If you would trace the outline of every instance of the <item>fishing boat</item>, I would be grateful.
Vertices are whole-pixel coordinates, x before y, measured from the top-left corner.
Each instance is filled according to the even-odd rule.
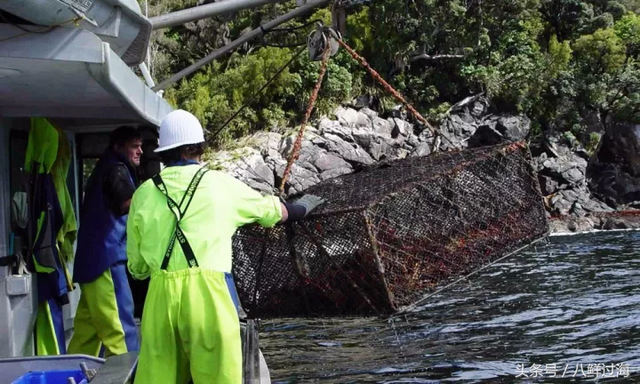
[[[150,19],[146,17],[136,0],[3,0],[0,5],[0,178],[0,331],[0,383],[61,382],[132,383],[137,362],[137,352],[104,359],[81,355],[42,355],[37,353],[34,331],[38,310],[38,274],[29,267],[34,236],[29,230],[29,208],[37,198],[33,196],[33,185],[36,172],[28,172],[25,162],[34,120],[43,118],[54,127],[68,145],[70,155],[66,183],[74,217],[78,225],[85,175],[107,146],[109,132],[122,125],[136,126],[143,132],[144,142],[151,150],[157,143],[157,130],[162,118],[172,110],[147,70],[148,50],[152,30],[229,12],[275,2],[260,0],[223,1]],[[245,383],[269,382],[268,370],[261,354],[245,354]],[[62,308],[65,343],[71,338],[76,307],[80,296],[79,288],[70,284],[67,294],[68,302]],[[148,177],[160,170],[161,164],[148,157],[141,172]],[[301,4],[296,13],[278,22],[283,22],[326,2],[318,0],[317,4]],[[248,345],[244,351],[258,351],[256,335]],[[68,261],[64,267],[72,274],[73,263]],[[256,330],[250,321],[244,329]]]

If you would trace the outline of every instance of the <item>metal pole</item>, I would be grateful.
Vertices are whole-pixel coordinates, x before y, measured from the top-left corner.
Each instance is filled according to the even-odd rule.
[[[225,46],[220,48],[169,78],[163,81],[151,89],[154,91],[162,90],[194,72],[203,66],[231,51],[245,43],[261,35],[265,32],[278,26],[290,20],[303,15],[315,8],[329,4],[329,0],[317,0],[309,3],[277,18],[265,24],[261,27],[255,29]]]
[[[153,29],[160,29],[184,24],[188,22],[194,21],[222,14],[235,12],[244,9],[259,7],[267,4],[287,1],[285,0],[225,0],[217,2],[190,8],[153,17],[150,19]]]
[[[149,67],[149,74],[151,74],[151,69],[152,63],[151,65],[150,48],[151,44],[147,44],[146,52],[146,56],[145,60]],[[148,0],[145,0],[145,17],[148,18]]]
[[[149,87],[153,87],[156,85],[155,84],[147,67],[145,63],[143,61],[139,66],[139,68],[146,82]]]

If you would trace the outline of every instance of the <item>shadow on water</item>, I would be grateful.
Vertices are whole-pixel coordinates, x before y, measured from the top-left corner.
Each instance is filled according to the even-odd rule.
[[[377,318],[296,320],[284,319],[263,322],[261,345],[271,370],[272,380],[278,383],[326,382],[353,383],[367,382],[390,383],[446,383],[450,382],[483,383],[543,382],[558,383],[584,382],[623,383],[640,382],[640,232],[615,232],[551,238],[549,244],[540,243],[484,270],[472,278],[430,298],[412,313],[390,320]],[[623,377],[628,367],[630,376]]]

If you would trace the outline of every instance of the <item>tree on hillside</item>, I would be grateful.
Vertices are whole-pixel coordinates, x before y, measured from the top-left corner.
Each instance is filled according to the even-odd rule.
[[[490,96],[498,110],[526,113],[540,130],[571,131],[579,138],[584,138],[585,122],[593,113],[602,118],[638,120],[640,21],[636,12],[640,7],[640,0],[386,0],[367,2],[348,8],[346,41],[427,117],[435,119],[452,104],[470,95],[483,92]],[[262,44],[291,44],[304,41],[314,27],[310,25],[302,29],[268,34],[264,39],[251,42],[169,89],[166,97],[177,105],[193,110],[212,132],[255,93],[277,69],[291,58],[296,49],[267,47]],[[294,1],[243,11],[225,18],[217,18],[154,32],[154,75],[160,80],[192,63],[229,41],[295,7]],[[222,137],[210,138],[215,143],[229,142],[234,138],[258,129],[271,129],[298,121],[304,112],[311,88],[316,80],[319,62],[310,62],[307,54],[301,54],[264,94],[258,96],[229,126]],[[317,114],[329,111],[331,106],[364,93],[377,95],[388,101],[373,79],[342,49],[331,61],[317,105]],[[152,0],[152,15],[193,5],[196,0]],[[301,26],[318,18],[328,25],[331,21],[330,9],[322,9],[305,18],[290,22],[283,27]]]
[[[604,122],[609,117],[628,120],[639,120],[640,104],[640,70],[638,52],[640,33],[640,17],[631,13],[626,15],[616,24],[615,28],[601,29],[590,35],[585,35],[581,37],[574,43],[577,92],[577,102],[581,105],[596,111]]]

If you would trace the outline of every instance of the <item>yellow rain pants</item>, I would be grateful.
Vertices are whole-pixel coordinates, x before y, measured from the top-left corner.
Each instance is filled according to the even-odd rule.
[[[135,384],[158,383],[188,383],[191,378],[194,383],[238,384],[242,383],[242,355],[239,322],[237,312],[226,284],[225,273],[197,268],[190,268],[172,272],[158,270],[152,273],[142,320],[142,345],[135,378]]]
[[[36,355],[41,356],[66,354],[62,306],[54,298],[38,303],[38,311],[35,326],[35,339]]]
[[[139,350],[139,344],[137,328],[133,316],[133,300],[126,273],[126,266],[122,263],[117,263],[108,269],[94,281],[80,284],[81,295],[74,321],[74,333],[68,348],[68,354],[84,354],[94,356],[99,356],[101,349],[104,348],[104,356],[108,357]]]

